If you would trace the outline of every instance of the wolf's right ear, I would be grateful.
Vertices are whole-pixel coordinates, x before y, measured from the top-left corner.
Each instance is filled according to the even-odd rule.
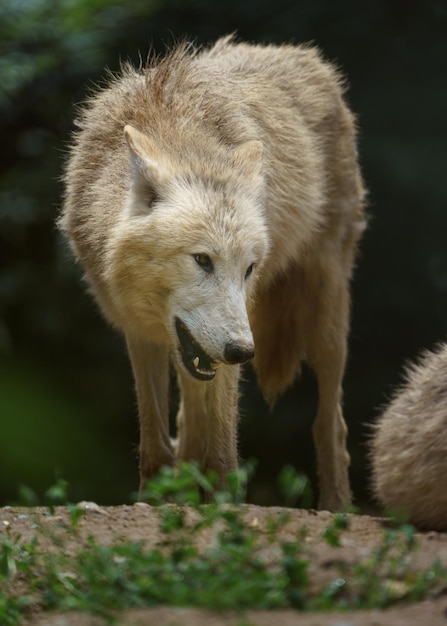
[[[124,133],[129,150],[130,160],[131,181],[133,190],[140,196],[146,196],[146,208],[150,203],[150,199],[158,196],[166,183],[169,176],[167,163],[155,143],[147,136],[130,125],[126,125],[124,129]]]

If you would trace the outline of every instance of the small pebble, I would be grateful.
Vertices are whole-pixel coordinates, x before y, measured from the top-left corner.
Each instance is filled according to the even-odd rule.
[[[87,512],[91,512],[98,513],[104,515],[108,515],[108,514],[104,508],[100,507],[97,503],[88,501],[82,501],[78,503],[77,502],[77,507]]]

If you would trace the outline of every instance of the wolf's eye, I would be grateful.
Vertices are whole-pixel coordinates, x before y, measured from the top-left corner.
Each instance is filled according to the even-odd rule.
[[[245,279],[246,279],[252,274],[254,267],[255,264],[253,262],[247,269],[245,275]]]
[[[199,253],[201,254],[196,254],[195,253],[194,258],[197,264],[205,271],[209,273],[212,272],[213,268],[213,264],[209,255],[204,253]]]

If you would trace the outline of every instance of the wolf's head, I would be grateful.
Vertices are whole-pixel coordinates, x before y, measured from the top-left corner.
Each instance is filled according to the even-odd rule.
[[[132,127],[126,126],[125,132],[130,154],[130,173],[127,205],[117,226],[108,251],[108,279],[121,322],[125,330],[171,346],[178,360],[192,376],[200,380],[212,380],[220,363],[235,364],[245,362],[254,356],[254,345],[247,312],[255,292],[255,285],[268,250],[268,237],[262,211],[264,188],[262,169],[262,144],[257,141],[247,141],[235,147],[222,149],[211,162],[199,158],[195,150],[189,155],[168,155],[155,142]]]

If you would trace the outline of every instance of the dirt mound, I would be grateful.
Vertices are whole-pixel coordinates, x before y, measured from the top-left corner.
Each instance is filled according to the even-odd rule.
[[[334,516],[328,512],[320,511],[239,505],[236,511],[245,524],[263,539],[263,558],[267,561],[277,558],[278,543],[294,542],[299,535],[308,564],[309,594],[316,593],[340,578],[340,572],[352,572],[355,565],[367,562],[382,549],[384,533],[387,525],[385,519],[359,515],[345,515],[346,527],[341,533],[334,525]],[[120,614],[118,623],[127,625],[188,626],[239,626],[243,625],[271,626],[272,622],[280,626],[333,626],[342,624],[348,626],[377,626],[385,624],[412,626],[428,623],[432,626],[447,624],[447,585],[444,578],[421,601],[405,603],[407,583],[389,579],[388,583],[393,589],[399,602],[390,608],[312,613],[287,609],[280,610],[212,611],[203,609],[162,606],[127,610]],[[3,536],[26,545],[37,535],[39,551],[50,554],[62,548],[66,556],[75,555],[92,541],[101,546],[110,546],[125,542],[141,542],[142,549],[149,550],[166,543],[166,536],[160,528],[160,508],[140,503],[130,506],[100,507],[92,503],[82,503],[83,514],[77,522],[73,533],[73,512],[67,507],[57,507],[49,514],[48,508],[0,508],[0,522]],[[435,560],[447,565],[447,534],[428,532],[415,534],[416,546],[411,552],[410,571],[415,572],[428,570]],[[56,613],[41,612],[37,603],[35,610],[25,612],[24,624],[28,626],[96,626],[105,623],[99,618],[80,612]],[[216,537],[215,528],[208,528],[194,535],[194,541],[199,551],[205,552]],[[270,542],[269,528],[275,520],[283,520],[275,540]],[[189,522],[194,521],[199,514],[196,509],[186,509]],[[12,582],[13,587],[22,584],[18,575]],[[336,532],[333,538],[328,537],[328,532]]]

